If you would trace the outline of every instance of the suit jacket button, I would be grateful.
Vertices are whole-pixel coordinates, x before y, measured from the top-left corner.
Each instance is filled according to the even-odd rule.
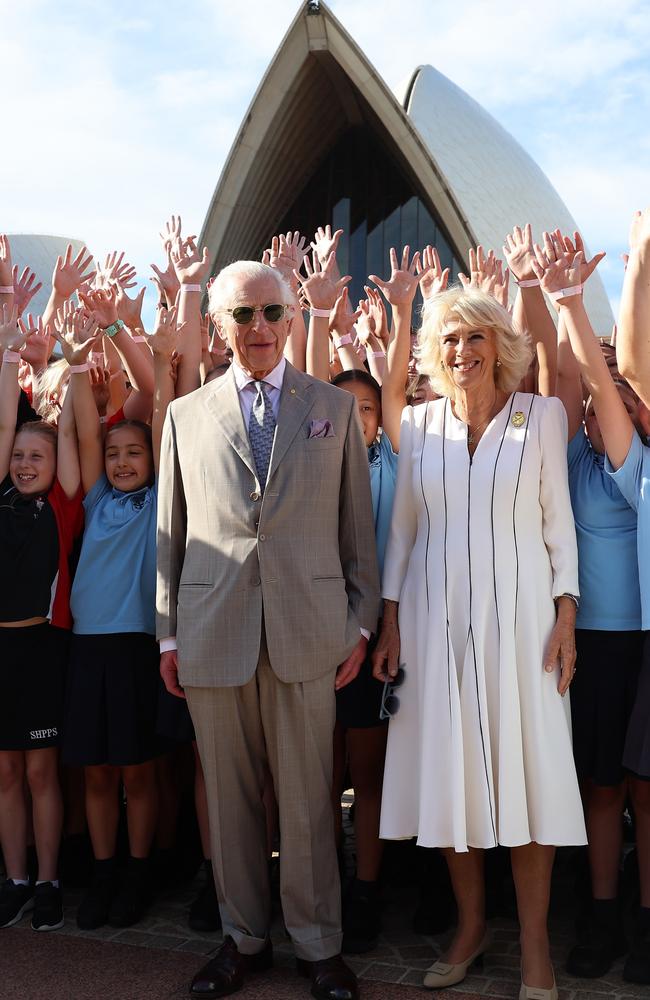
[[[253,501],[258,501],[260,498],[260,493],[254,491],[250,493],[250,499]]]
[[[261,582],[260,578],[256,576],[252,578],[251,582],[253,586],[258,587],[256,586],[260,586]]]
[[[264,540],[265,542],[266,538],[265,534],[260,534],[259,536],[259,540],[263,542]]]

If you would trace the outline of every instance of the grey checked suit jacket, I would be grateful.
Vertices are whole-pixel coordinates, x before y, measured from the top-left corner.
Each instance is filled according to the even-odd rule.
[[[220,379],[171,404],[164,428],[159,476],[157,622],[157,638],[177,637],[180,684],[187,686],[233,686],[247,683],[256,670],[263,620],[272,669],[283,682],[308,681],[335,669],[350,653],[359,639],[359,627],[374,631],[379,605],[379,586],[367,456],[353,395],[297,371],[287,362],[267,483],[262,499],[232,370]],[[330,420],[335,436],[309,438],[311,422],[320,419]]]

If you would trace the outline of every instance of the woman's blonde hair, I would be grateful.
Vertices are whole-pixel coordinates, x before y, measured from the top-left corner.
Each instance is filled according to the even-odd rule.
[[[65,359],[61,358],[49,362],[46,368],[35,374],[32,384],[33,401],[32,405],[42,419],[56,425],[62,407],[70,376],[69,366]]]
[[[443,365],[440,338],[445,326],[451,322],[457,321],[471,328],[492,330],[494,334],[498,361],[494,373],[496,388],[508,393],[515,391],[528,370],[533,354],[528,335],[514,327],[509,313],[490,295],[476,289],[465,289],[461,287],[454,287],[436,296],[423,306],[422,323],[414,353],[417,360],[419,372],[428,376],[435,392],[445,396],[453,396],[455,392],[453,380]]]

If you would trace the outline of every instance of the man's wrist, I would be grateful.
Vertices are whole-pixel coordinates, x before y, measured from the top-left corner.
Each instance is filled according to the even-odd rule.
[[[175,636],[171,637],[167,637],[159,640],[160,653],[171,651],[175,651],[177,648],[177,641]]]

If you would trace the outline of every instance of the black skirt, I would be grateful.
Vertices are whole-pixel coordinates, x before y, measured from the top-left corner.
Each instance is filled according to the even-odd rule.
[[[122,633],[103,635],[73,635],[66,698],[63,762],[72,765],[99,765],[128,766],[146,762],[165,752],[168,746],[156,735],[156,727],[160,684],[159,665],[160,657],[158,645],[153,636],[142,633]]]
[[[20,628],[0,628],[0,750],[34,750],[60,746],[62,732],[65,679],[70,635],[66,631],[44,623]]]
[[[639,631],[613,631],[576,629],[577,662],[575,676],[571,686],[571,705],[574,754],[579,780],[589,779],[599,786],[616,786],[623,780],[627,769],[632,769],[629,761],[633,755],[628,752],[628,744],[633,728],[633,717],[638,699],[639,680],[643,655],[643,633]]]
[[[625,768],[636,776],[650,781],[650,632],[644,632],[644,639],[642,660],[634,704],[631,713],[628,727],[623,756],[623,761]]]
[[[359,673],[354,681],[336,692],[336,721],[345,728],[368,728],[387,725],[388,720],[381,720],[379,716],[383,691],[383,683],[372,677],[372,666],[371,657],[376,645],[379,628],[368,644],[367,654]]]

